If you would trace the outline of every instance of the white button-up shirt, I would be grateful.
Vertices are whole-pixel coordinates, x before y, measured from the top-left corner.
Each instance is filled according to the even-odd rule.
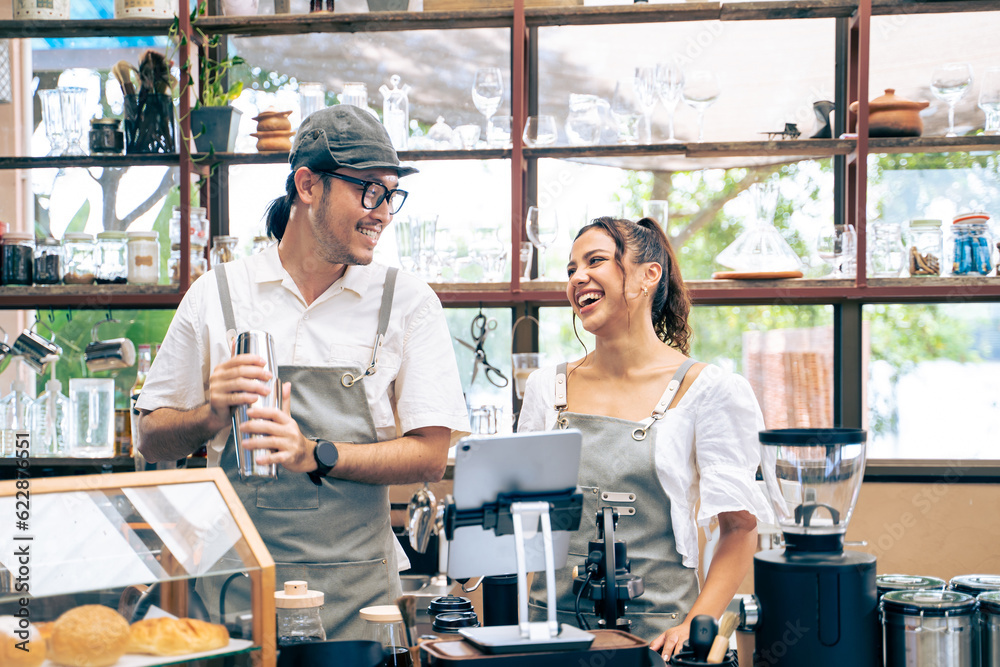
[[[238,331],[265,330],[274,337],[276,362],[280,365],[338,366],[349,364],[364,370],[370,363],[378,325],[382,290],[387,268],[376,264],[347,267],[345,274],[312,303],[307,305],[289,273],[282,267],[276,244],[256,255],[226,265]],[[468,417],[449,332],[440,301],[429,286],[411,274],[398,273],[390,321],[378,358],[377,371],[363,380],[379,441],[390,440],[418,428],[436,426],[451,428],[454,438],[469,432]],[[215,274],[210,272],[193,283],[181,302],[140,394],[137,408],[151,411],[163,406],[188,411],[208,401],[209,376],[214,368],[231,355]],[[231,428],[224,429],[209,442],[209,465],[217,465]]]
[[[685,567],[697,568],[699,551],[697,525],[705,526],[720,512],[748,511],[760,521],[768,523],[773,521],[769,505],[755,482],[755,474],[760,461],[758,433],[764,426],[760,408],[749,384],[744,378],[709,364],[700,373],[675,406],[666,412],[654,431],[656,435],[654,457],[658,480],[670,500],[670,511],[676,546]],[[529,376],[518,424],[518,431],[554,430],[558,413],[554,406],[556,366],[537,370]],[[623,429],[623,437],[628,437],[628,429]]]

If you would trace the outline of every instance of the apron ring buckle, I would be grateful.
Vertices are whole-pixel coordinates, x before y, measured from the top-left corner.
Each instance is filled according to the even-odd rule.
[[[354,376],[349,372],[343,374],[341,381],[343,386],[348,388],[352,387],[359,378]]]
[[[632,438],[637,441],[641,441],[645,439],[647,432],[645,428],[638,427],[632,431]]]

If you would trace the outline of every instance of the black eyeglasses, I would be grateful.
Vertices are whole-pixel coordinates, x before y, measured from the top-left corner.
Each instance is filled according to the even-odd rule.
[[[362,205],[365,209],[373,210],[379,207],[384,201],[388,201],[389,212],[394,215],[400,210],[408,195],[407,191],[396,189],[391,190],[381,183],[374,181],[366,181],[338,173],[325,171],[315,171],[319,173],[360,186],[364,186],[362,197]]]

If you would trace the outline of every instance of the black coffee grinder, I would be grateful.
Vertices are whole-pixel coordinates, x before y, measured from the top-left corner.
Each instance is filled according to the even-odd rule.
[[[866,553],[844,550],[844,536],[863,481],[866,431],[856,429],[773,429],[760,432],[762,469],[768,495],[784,536],[785,549],[759,552],[754,559],[754,595],[741,604],[742,627],[755,630],[755,667],[878,667],[881,652],[877,636],[878,622],[875,557]]]

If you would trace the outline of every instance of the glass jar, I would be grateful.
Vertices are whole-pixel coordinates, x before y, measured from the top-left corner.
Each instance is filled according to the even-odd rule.
[[[901,234],[901,228],[899,223],[883,221],[877,221],[870,224],[869,228],[872,232],[868,246],[869,274],[873,277],[898,277],[903,265],[903,255],[904,249]]]
[[[910,236],[910,243],[908,253],[908,269],[910,276],[940,276],[940,263],[943,251],[943,238],[941,226],[941,220],[923,219],[911,220],[909,224]]]
[[[2,285],[31,285],[33,280],[34,242],[34,234],[22,232],[8,232],[3,236],[0,262],[2,262]]]
[[[397,606],[389,605],[380,605],[361,609],[360,614],[365,623],[363,639],[380,643],[383,648],[383,654],[385,658],[382,664],[397,667],[408,667],[412,665],[401,614]]]
[[[282,591],[276,591],[274,596],[277,620],[277,646],[291,646],[305,643],[326,641],[326,635],[320,614],[324,599],[324,593],[319,591],[309,591],[307,581],[285,581]]]
[[[124,134],[120,129],[120,120],[116,118],[94,118],[90,120],[89,143],[91,154],[121,154],[124,150]]]
[[[189,263],[190,261],[189,274],[189,283],[193,283],[198,278],[202,276],[207,270],[207,261],[205,257],[205,246],[192,243],[190,246]],[[171,254],[169,259],[167,268],[170,279],[172,285],[179,285],[181,272],[181,247],[179,243],[171,245]]]
[[[265,235],[266,236],[255,236],[253,240],[251,254],[258,254],[270,246],[273,242],[271,238]]]
[[[127,281],[131,284],[155,284],[159,283],[160,267],[160,247],[157,231],[128,231],[127,235],[128,241],[128,262]]]
[[[92,284],[95,280],[95,244],[93,235],[86,233],[66,233],[63,238],[64,267],[63,282],[67,284]]]
[[[973,275],[987,276],[992,271],[992,244],[988,224],[989,217],[985,214],[969,214],[956,217],[951,227],[951,246],[948,255],[952,260],[951,274],[956,276]]]
[[[220,264],[234,261],[238,256],[237,252],[238,236],[214,236],[212,240],[211,257],[211,266],[215,267]]]
[[[209,236],[207,212],[205,208],[192,206],[189,210],[189,231],[192,242],[203,247],[207,245]],[[172,215],[169,226],[169,236],[171,244],[180,244],[181,238],[180,206],[173,206]]]
[[[62,245],[60,240],[52,237],[36,238],[34,254],[33,279],[34,284],[58,284],[62,276]]]
[[[126,284],[128,271],[127,250],[127,236],[125,232],[115,231],[105,231],[97,234],[96,255],[96,267],[95,276],[97,284]]]

